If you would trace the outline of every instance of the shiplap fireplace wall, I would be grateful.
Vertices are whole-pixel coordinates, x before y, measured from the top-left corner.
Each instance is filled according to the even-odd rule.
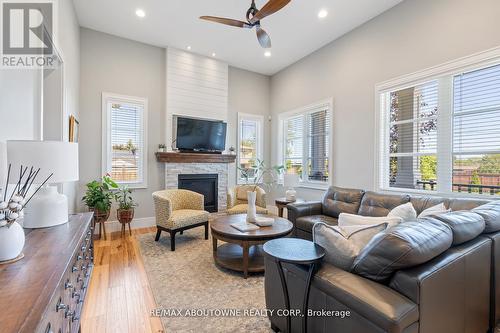
[[[172,144],[173,140],[172,133],[172,120],[174,115],[194,117],[227,121],[228,117],[228,64],[209,57],[204,57],[170,47],[167,48],[166,71],[166,145],[169,151],[172,149]]]

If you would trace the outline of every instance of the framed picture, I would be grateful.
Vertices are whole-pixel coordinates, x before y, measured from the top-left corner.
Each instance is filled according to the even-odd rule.
[[[79,140],[79,121],[72,115],[71,114],[69,121],[69,142],[73,142],[77,143]]]

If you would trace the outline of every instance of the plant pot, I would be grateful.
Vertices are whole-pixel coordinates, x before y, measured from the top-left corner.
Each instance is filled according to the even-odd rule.
[[[104,211],[102,211],[96,208],[93,208],[90,210],[94,212],[94,219],[95,223],[97,223],[106,222],[108,219],[110,214],[110,210]]]
[[[257,218],[256,211],[256,194],[258,194],[254,191],[248,191],[247,194],[247,200],[248,204],[247,213],[247,222],[256,222],[256,216]]]
[[[23,229],[16,221],[9,226],[0,227],[0,261],[5,261],[14,259],[18,257],[21,253],[23,249],[25,242],[25,235]]]
[[[117,209],[117,218],[119,222],[123,224],[126,223],[131,223],[134,217],[134,209],[132,208],[128,209]]]

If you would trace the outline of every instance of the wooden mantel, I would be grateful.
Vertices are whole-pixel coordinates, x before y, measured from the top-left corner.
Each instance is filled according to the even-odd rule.
[[[235,163],[236,155],[220,154],[213,154],[191,153],[165,152],[156,152],[156,157],[158,162],[167,163]]]

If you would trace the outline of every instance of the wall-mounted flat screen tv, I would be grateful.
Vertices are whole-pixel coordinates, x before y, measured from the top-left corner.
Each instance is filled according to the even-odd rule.
[[[224,122],[176,116],[175,121],[176,125],[176,146],[179,151],[189,152],[222,153],[225,149],[227,124]]]

